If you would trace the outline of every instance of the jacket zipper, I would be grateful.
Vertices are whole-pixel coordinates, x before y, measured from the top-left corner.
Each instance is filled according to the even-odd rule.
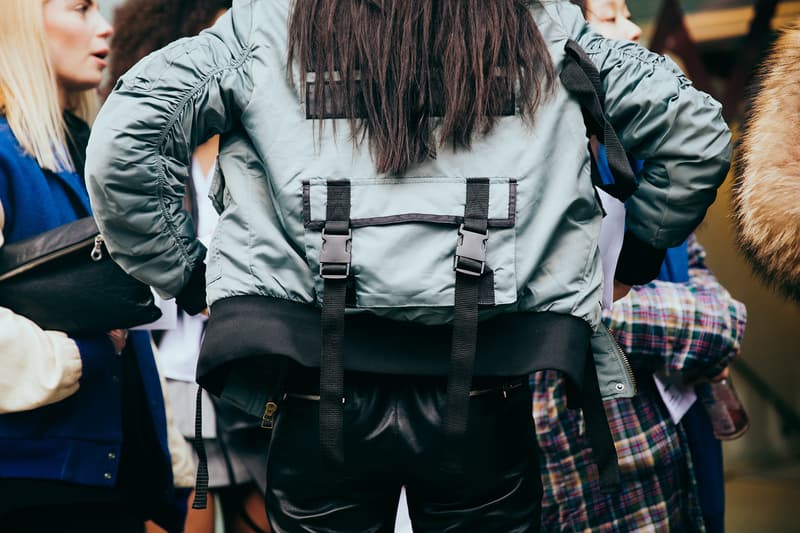
[[[638,393],[638,386],[636,378],[633,372],[628,358],[624,351],[621,347],[616,340],[614,336],[614,330],[610,328],[607,328],[610,334],[615,348],[622,359],[624,368],[630,379],[634,389],[634,393]]]
[[[262,416],[261,428],[272,430],[274,426],[274,418],[277,411],[278,407],[277,403],[272,401],[268,401],[265,406],[265,411],[263,417]]]
[[[102,258],[102,252],[101,247],[103,242],[101,235],[96,235],[79,242],[46,255],[38,257],[37,259],[6,272],[0,275],[0,282],[33,269],[53,259],[70,254],[83,248],[91,244],[95,244],[90,254],[92,260],[97,261]]]

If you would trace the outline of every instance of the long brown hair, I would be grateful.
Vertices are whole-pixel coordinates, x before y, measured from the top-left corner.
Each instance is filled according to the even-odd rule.
[[[454,146],[469,148],[474,134],[489,132],[512,98],[528,122],[555,85],[555,70],[544,40],[533,19],[527,0],[428,0],[421,2],[406,0],[295,0],[289,28],[288,75],[293,80],[293,63],[297,61],[302,91],[306,91],[311,72],[315,81],[332,80],[336,72],[340,81],[336,90],[355,143],[368,138],[378,171],[398,174],[409,165],[435,156],[437,145],[452,141]],[[309,85],[315,102],[322,102],[332,96],[330,85],[320,82]],[[441,126],[438,140],[434,138],[433,129]]]

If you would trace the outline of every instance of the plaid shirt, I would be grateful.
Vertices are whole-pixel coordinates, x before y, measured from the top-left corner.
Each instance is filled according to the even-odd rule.
[[[613,311],[604,318],[627,354],[638,378],[639,394],[633,398],[608,401],[605,406],[618,454],[622,478],[622,490],[617,494],[602,494],[580,411],[567,409],[565,383],[556,371],[540,372],[531,377],[536,428],[540,448],[544,492],[542,506],[542,530],[607,532],[628,531],[704,531],[690,456],[682,428],[673,423],[659,396],[652,378],[654,370],[667,374],[681,373],[691,376],[713,376],[726,366],[738,351],[746,319],[745,307],[732,298],[705,266],[705,252],[692,237],[689,242],[689,283],[654,282],[633,289],[627,297],[615,303]]]

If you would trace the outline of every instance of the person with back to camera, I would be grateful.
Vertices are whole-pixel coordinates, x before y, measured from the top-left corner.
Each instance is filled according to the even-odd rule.
[[[148,334],[121,330],[89,332],[70,337],[61,332],[44,330],[34,322],[8,309],[0,308],[0,528],[4,531],[47,532],[57,531],[114,532],[140,532],[146,519],[155,519],[172,531],[180,531],[183,513],[172,489],[171,457],[167,449],[164,405]],[[0,244],[10,245],[92,214],[82,175],[89,120],[96,105],[96,88],[100,84],[112,28],[100,14],[96,3],[90,0],[8,0],[0,24],[0,226]]]
[[[717,103],[687,84],[657,56],[634,44],[606,40],[588,28],[578,8],[566,2],[441,0],[422,4],[389,0],[265,2],[241,0],[208,31],[149,56],[123,76],[101,112],[91,138],[87,166],[92,199],[112,254],[124,267],[168,296],[191,294],[190,312],[200,312],[210,303],[210,318],[198,366],[198,379],[207,389],[261,417],[273,431],[267,458],[267,512],[273,531],[382,531],[392,527],[401,486],[406,487],[412,525],[418,531],[538,531],[541,486],[527,375],[550,364],[567,372],[583,407],[597,412],[607,379],[626,380],[618,371],[603,375],[603,390],[588,351],[589,340],[600,319],[601,276],[596,249],[601,214],[592,188],[582,109],[557,76],[567,64],[588,66],[571,40],[577,41],[599,71],[606,110],[625,148],[646,162],[627,208],[626,249],[642,258],[638,268],[623,272],[619,282],[630,285],[656,276],[666,248],[684,240],[702,218],[728,168],[730,136]],[[193,147],[220,133],[219,170],[210,194],[221,216],[208,250],[195,238],[181,202]],[[614,465],[609,461],[607,481],[614,485]]]
[[[237,408],[222,404],[213,405],[205,393],[203,400],[203,436],[209,471],[209,504],[205,510],[189,509],[185,528],[193,533],[213,532],[215,519],[213,498],[218,498],[226,532],[268,530],[264,507],[265,466],[262,457],[263,449],[267,446],[269,433],[258,427],[259,419],[242,414]],[[104,93],[109,93],[120,77],[144,56],[181,38],[195,35],[209,26],[231,6],[231,0],[127,0],[115,8],[114,24],[118,28],[111,42],[109,75],[104,85]],[[180,309],[173,312],[174,328],[153,332],[157,341],[159,366],[167,381],[166,391],[182,434],[189,440],[195,435],[195,399],[197,387],[195,376],[198,354],[206,319],[202,314],[192,316]],[[214,173],[219,143],[219,136],[214,136],[193,151],[191,179],[187,179],[184,204],[191,215],[196,234],[204,242],[208,242],[218,217],[207,195]]]

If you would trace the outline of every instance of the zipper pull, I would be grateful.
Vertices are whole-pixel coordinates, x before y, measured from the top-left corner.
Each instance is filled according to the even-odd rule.
[[[101,235],[97,235],[94,239],[94,246],[90,254],[91,259],[94,261],[100,261],[102,258],[102,250],[101,248],[103,243],[103,239]]]
[[[274,425],[274,416],[279,406],[274,402],[270,401],[266,403],[265,408],[264,415],[261,422],[261,428],[268,429],[272,429]]]

